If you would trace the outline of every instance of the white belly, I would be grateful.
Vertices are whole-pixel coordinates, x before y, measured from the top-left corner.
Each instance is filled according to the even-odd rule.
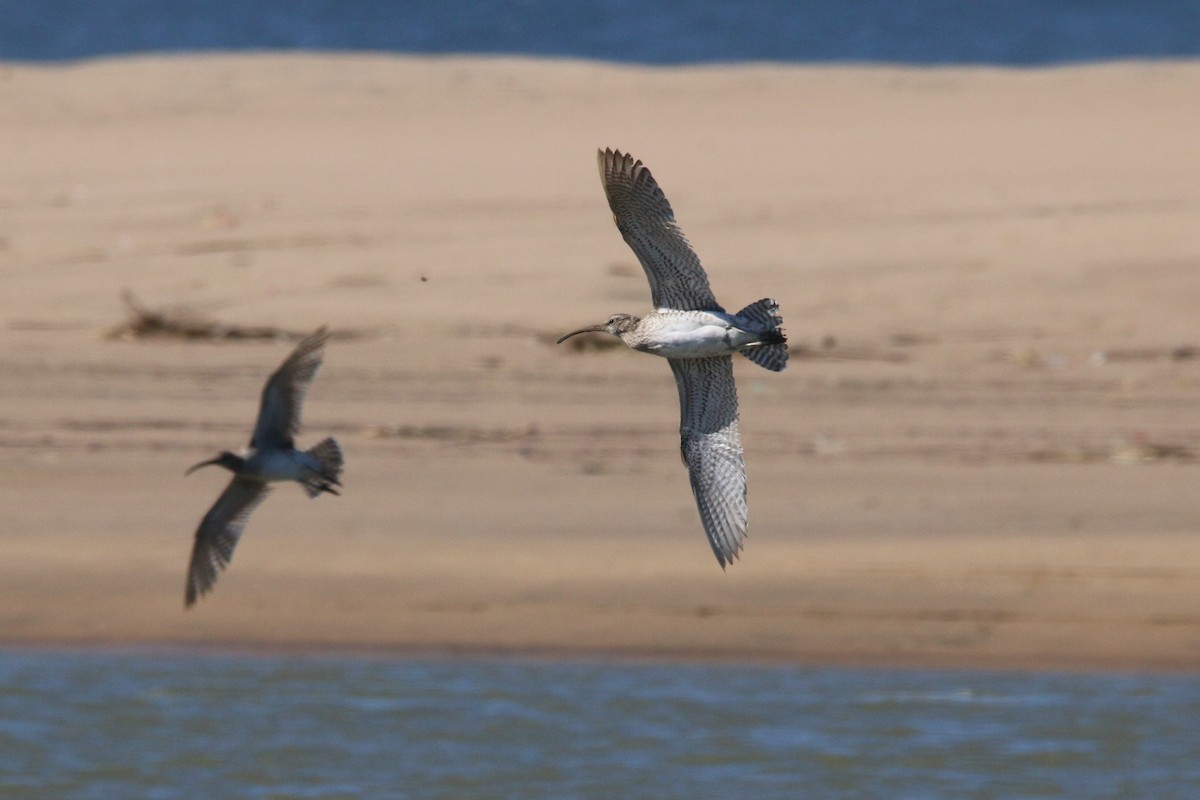
[[[668,358],[699,358],[730,354],[758,340],[758,335],[736,328],[728,316],[714,312],[679,312],[675,314],[665,314],[657,319],[660,324],[655,326],[651,335],[646,340],[635,345],[635,349]]]
[[[311,475],[312,470],[303,462],[304,454],[297,451],[273,451],[255,453],[251,458],[249,464],[256,479],[267,482],[295,480],[300,480]]]

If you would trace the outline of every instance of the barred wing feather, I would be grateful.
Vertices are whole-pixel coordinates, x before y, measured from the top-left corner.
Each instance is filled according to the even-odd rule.
[[[740,551],[747,528],[746,474],[738,424],[738,403],[730,356],[693,359],[669,359],[679,390],[681,417],[680,431],[682,456],[689,472],[690,482],[704,528],[716,557],[722,567],[734,560]]]
[[[219,571],[228,565],[250,515],[268,494],[268,484],[235,476],[202,520],[196,532],[194,545],[188,569],[185,597],[185,604],[190,607],[215,584]]]
[[[294,439],[300,428],[301,408],[306,392],[322,362],[324,346],[328,338],[328,330],[322,327],[299,343],[293,351],[269,379],[263,389],[258,417],[250,444],[256,448],[289,448],[294,446]]]
[[[683,310],[724,310],[715,299],[700,261],[676,223],[672,209],[647,167],[631,156],[607,149],[598,154],[600,173],[605,192],[617,226],[626,242],[639,260],[649,281],[654,307]]]

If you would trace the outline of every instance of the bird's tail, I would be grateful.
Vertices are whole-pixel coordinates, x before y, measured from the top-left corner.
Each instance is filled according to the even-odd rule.
[[[344,463],[344,457],[341,449],[336,439],[329,437],[318,443],[305,452],[317,462],[317,474],[311,479],[303,482],[303,486],[310,497],[315,497],[324,492],[338,495],[337,491],[332,487],[341,486],[340,477]]]
[[[749,305],[738,312],[737,316],[751,321],[764,329],[760,340],[742,349],[741,353],[753,362],[771,371],[781,371],[786,367],[787,357],[786,336],[782,330],[783,319],[778,313],[778,304],[774,299],[766,298]]]

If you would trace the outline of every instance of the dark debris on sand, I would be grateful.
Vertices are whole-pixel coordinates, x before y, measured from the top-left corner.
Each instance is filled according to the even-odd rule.
[[[221,323],[207,318],[185,307],[155,309],[142,305],[131,291],[125,290],[121,296],[128,313],[125,321],[105,331],[105,339],[150,339],[219,340],[300,340],[312,331],[292,331],[273,326],[247,326]],[[349,338],[350,334],[343,332],[334,334],[335,338]]]

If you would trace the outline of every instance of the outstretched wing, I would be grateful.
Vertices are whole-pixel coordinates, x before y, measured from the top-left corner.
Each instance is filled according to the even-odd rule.
[[[253,448],[289,448],[294,446],[294,439],[300,428],[301,409],[305,394],[322,362],[324,345],[328,337],[328,330],[322,326],[299,343],[285,361],[271,376],[263,389],[258,417],[250,443]]]
[[[723,568],[739,554],[747,528],[746,475],[738,425],[738,403],[730,355],[695,359],[669,359],[679,390],[681,413],[680,431],[682,456],[689,473],[691,485],[704,528],[717,559]]]
[[[189,608],[202,595],[210,591],[220,570],[228,564],[250,514],[269,492],[269,487],[263,483],[235,476],[205,516],[197,529],[186,581],[185,604]]]
[[[724,310],[716,301],[699,259],[676,224],[674,214],[667,200],[648,169],[639,161],[618,151],[607,149],[598,153],[599,168],[604,189],[618,229],[640,262],[648,278],[654,307],[684,310]]]

